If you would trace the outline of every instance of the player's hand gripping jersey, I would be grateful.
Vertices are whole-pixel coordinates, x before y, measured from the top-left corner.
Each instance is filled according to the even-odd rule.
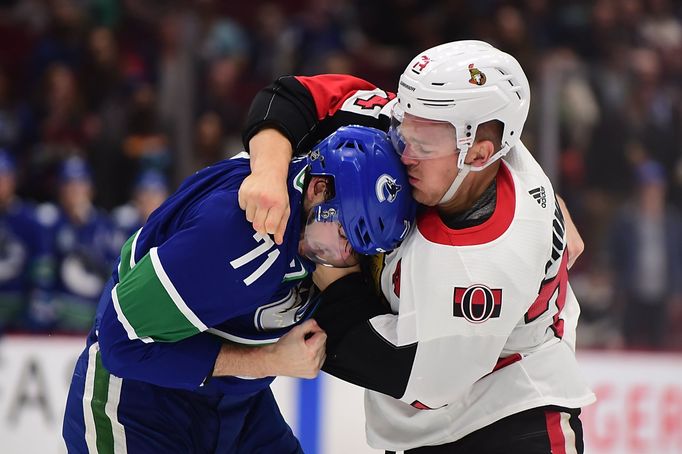
[[[529,408],[554,405],[576,408],[592,402],[595,398],[582,379],[574,357],[575,329],[580,309],[567,280],[567,259],[563,218],[549,180],[526,148],[520,143],[503,159],[496,181],[497,197],[494,214],[480,226],[452,230],[445,225],[434,208],[425,209],[418,218],[417,226],[398,249],[386,257],[380,280],[382,293],[390,304],[390,311],[382,309],[358,276],[347,277],[328,287],[315,317],[328,334],[328,356],[323,370],[370,389],[365,399],[368,439],[372,446],[397,450],[450,442],[502,418]],[[245,144],[260,127],[274,126],[288,136],[298,154],[340,125],[352,123],[387,129],[394,94],[385,92],[362,80],[348,76],[328,75],[313,77],[284,77],[260,93],[251,109]]]

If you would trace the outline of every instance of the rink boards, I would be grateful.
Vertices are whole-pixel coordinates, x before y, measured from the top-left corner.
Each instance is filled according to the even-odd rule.
[[[582,416],[586,435],[586,454],[614,454],[618,453],[655,454],[682,453],[682,355],[584,351],[579,354],[579,359],[587,377],[598,397],[598,403],[585,409]],[[13,336],[0,338],[0,451],[6,454],[32,453],[49,454],[65,453],[60,434],[64,403],[73,365],[84,344],[81,338],[57,336]],[[317,380],[276,379],[274,387],[283,414],[299,437],[307,453],[334,454],[348,453],[369,454],[383,452],[368,447],[364,440],[364,421],[361,389],[322,374]]]

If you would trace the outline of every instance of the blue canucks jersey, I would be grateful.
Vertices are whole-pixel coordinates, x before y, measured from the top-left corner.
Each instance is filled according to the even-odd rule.
[[[238,188],[250,171],[248,158],[238,156],[204,169],[189,177],[150,217],[144,226],[129,238],[122,248],[119,263],[113,273],[111,292],[103,294],[95,325],[104,365],[112,374],[173,388],[197,389],[210,375],[222,342],[227,340],[248,346],[274,342],[294,325],[308,318],[311,312],[310,278],[306,280],[314,265],[298,255],[303,180],[305,171],[305,159],[291,163],[289,178],[291,213],[283,244],[279,246],[268,236],[264,237],[256,233],[238,205]],[[204,387],[235,394],[253,392],[267,387],[273,378],[252,380],[233,377],[211,379]]]
[[[5,327],[16,327],[20,322],[21,315],[29,305],[29,301],[48,286],[52,275],[45,237],[42,232],[41,225],[37,222],[34,209],[31,205],[15,200],[5,209],[0,211],[0,331]]]
[[[50,287],[49,308],[44,308],[39,311],[33,310],[29,315],[34,327],[69,332],[86,332],[91,325],[100,295],[110,274],[111,267],[116,258],[116,252],[112,244],[114,231],[112,223],[106,213],[94,208],[90,212],[87,219],[81,224],[74,224],[62,209],[50,204],[44,204],[38,208],[38,217],[44,228],[50,255],[55,265],[55,275]]]

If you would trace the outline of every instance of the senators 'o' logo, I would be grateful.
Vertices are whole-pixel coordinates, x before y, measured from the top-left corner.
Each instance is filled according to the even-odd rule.
[[[480,284],[476,284],[466,288],[455,287],[453,298],[454,306],[453,315],[456,317],[462,317],[472,323],[481,323],[491,318],[496,318],[500,316],[502,299],[502,289],[491,289],[484,285]]]

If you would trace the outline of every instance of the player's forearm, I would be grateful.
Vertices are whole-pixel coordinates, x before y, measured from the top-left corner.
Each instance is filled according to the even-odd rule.
[[[272,128],[266,128],[261,130],[252,137],[249,142],[251,171],[258,174],[262,174],[266,173],[275,177],[280,177],[278,181],[286,178],[293,153],[291,144],[286,136],[276,129]]]
[[[113,309],[107,309],[102,318],[99,330],[99,341],[102,363],[109,372],[118,377],[132,379],[166,387],[192,390],[201,385],[210,371],[220,348],[221,340],[215,336],[205,333],[195,335],[177,342],[157,342],[145,343],[138,340],[130,341],[126,332],[117,319]]]
[[[571,217],[565,202],[561,197],[557,195],[557,202],[563,215],[566,228],[567,244],[569,259],[568,267],[570,269],[577,259],[583,252],[585,247],[584,242],[576,226]]]
[[[254,135],[267,128],[272,128],[281,132],[293,146],[298,147],[297,154],[301,154],[309,151],[309,144],[303,141],[318,122],[317,112],[315,102],[307,89],[292,76],[285,76],[278,79],[257,93],[253,100],[248,113],[242,135],[242,139],[247,151],[251,153],[250,142]]]
[[[365,388],[380,392],[396,398],[401,398],[406,389],[417,348],[416,343],[412,345],[395,346],[374,330],[369,320],[384,313],[389,317],[398,317],[392,315],[359,272],[343,277],[329,285],[321,295],[321,300],[314,315],[319,324],[327,332],[327,358],[323,367],[324,371],[341,379]]]
[[[224,343],[221,348],[215,362],[215,366],[212,375],[215,376],[237,376],[255,378],[260,378],[277,375],[271,366],[271,359],[273,352],[273,348],[271,345],[261,346],[248,346],[231,343]]]

